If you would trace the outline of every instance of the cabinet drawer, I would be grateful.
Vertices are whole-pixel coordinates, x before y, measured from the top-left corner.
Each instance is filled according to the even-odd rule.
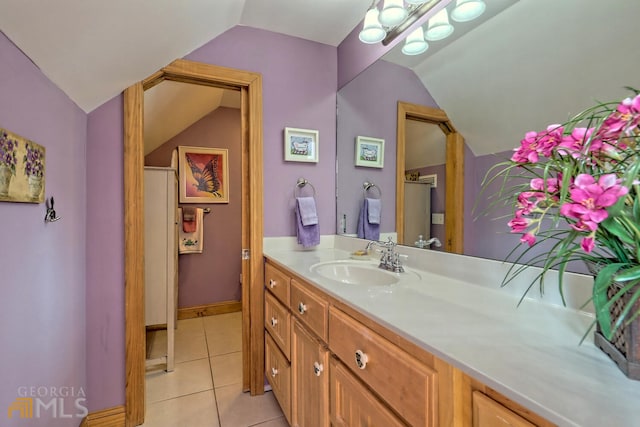
[[[379,394],[381,398],[385,401],[412,426],[436,426],[437,414],[436,395],[437,373],[351,317],[332,307],[329,316],[329,347],[355,374]]]
[[[291,290],[290,307],[295,316],[301,320],[307,327],[324,341],[327,342],[327,332],[328,302],[324,300],[320,297],[307,289],[302,285],[292,278],[291,283]]]
[[[333,357],[330,362],[330,410],[332,426],[341,427],[402,427],[406,426],[359,381],[342,364]]]
[[[291,323],[290,314],[287,308],[277,301],[278,300],[268,292],[265,295],[265,328],[272,337],[287,358],[288,360],[290,356],[290,327]]]
[[[472,396],[473,404],[473,427],[536,427],[536,426],[482,393],[478,391],[474,391]]]
[[[285,305],[289,303],[290,287],[290,277],[270,264],[266,262],[265,267],[265,286]]]
[[[288,422],[291,423],[291,368],[289,363],[269,334],[265,334],[265,373],[268,381],[272,388],[273,393],[280,405],[282,410],[285,415]]]

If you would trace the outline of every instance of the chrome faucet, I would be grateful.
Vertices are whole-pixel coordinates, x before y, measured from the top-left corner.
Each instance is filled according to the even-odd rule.
[[[400,260],[400,254],[395,251],[397,244],[389,237],[388,242],[377,241],[373,240],[368,242],[366,249],[368,253],[372,246],[377,245],[383,248],[382,251],[382,255],[380,259],[379,268],[398,273],[404,272],[404,269]]]
[[[419,235],[417,241],[413,243],[416,247],[421,248],[426,248],[432,245],[432,244],[437,247],[441,247],[442,245],[439,239],[435,237],[432,238],[428,240],[424,240],[423,235]]]

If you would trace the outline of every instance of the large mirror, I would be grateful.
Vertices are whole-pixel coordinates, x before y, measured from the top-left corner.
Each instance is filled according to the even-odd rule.
[[[404,234],[397,227],[396,213],[398,177],[405,177],[395,168],[403,159],[397,159],[398,101],[443,110],[464,139],[464,192],[460,206],[464,216],[462,244],[464,254],[502,260],[517,243],[517,237],[509,234],[506,220],[494,220],[499,214],[477,218],[472,209],[477,204],[476,213],[483,211],[485,202],[478,197],[481,182],[487,170],[496,163],[509,157],[527,131],[544,129],[547,125],[563,121],[599,100],[619,100],[629,95],[624,86],[640,87],[640,75],[636,70],[640,57],[635,54],[634,17],[640,13],[640,2],[624,1],[612,8],[609,3],[596,0],[533,1],[527,0],[486,0],[487,9],[480,25],[452,23],[456,29],[449,39],[430,43],[430,49],[419,57],[406,57],[399,52],[402,42],[338,91],[337,142],[337,233],[355,234],[360,201],[364,197],[362,185],[366,180],[380,187],[382,203],[381,232]],[[355,139],[361,135],[384,139],[384,168],[369,168],[354,165]],[[438,223],[442,220],[442,197],[431,188],[431,211]],[[405,167],[425,171],[421,175],[434,175],[426,170],[442,168],[441,163]],[[441,238],[443,231],[431,220],[431,235]],[[404,236],[403,243],[413,245],[417,236]],[[419,137],[420,145],[432,137]]]

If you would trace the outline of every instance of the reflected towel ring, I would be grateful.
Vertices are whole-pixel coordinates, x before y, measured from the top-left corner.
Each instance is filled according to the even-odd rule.
[[[378,197],[380,200],[381,196],[381,191],[379,187],[373,183],[366,181],[363,184],[363,191],[365,199],[368,191],[372,189],[377,189],[378,193]]]
[[[300,190],[300,194],[303,187],[307,185],[309,185],[313,191],[312,196],[315,197],[316,191],[315,192],[315,187],[308,181],[304,178],[299,178],[294,189],[294,198],[298,197],[298,190]]]

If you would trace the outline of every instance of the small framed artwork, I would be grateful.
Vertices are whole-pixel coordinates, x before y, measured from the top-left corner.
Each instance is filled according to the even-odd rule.
[[[316,130],[310,130],[285,127],[284,150],[284,161],[309,162],[318,162],[318,158],[319,132]]]
[[[0,127],[0,202],[16,202],[39,203],[44,202],[45,182],[45,147]]]
[[[355,165],[358,166],[383,168],[384,156],[384,139],[375,138],[371,137],[359,136],[356,139]]]
[[[178,146],[179,160],[179,203],[229,203],[228,160],[228,149],[201,147]]]

